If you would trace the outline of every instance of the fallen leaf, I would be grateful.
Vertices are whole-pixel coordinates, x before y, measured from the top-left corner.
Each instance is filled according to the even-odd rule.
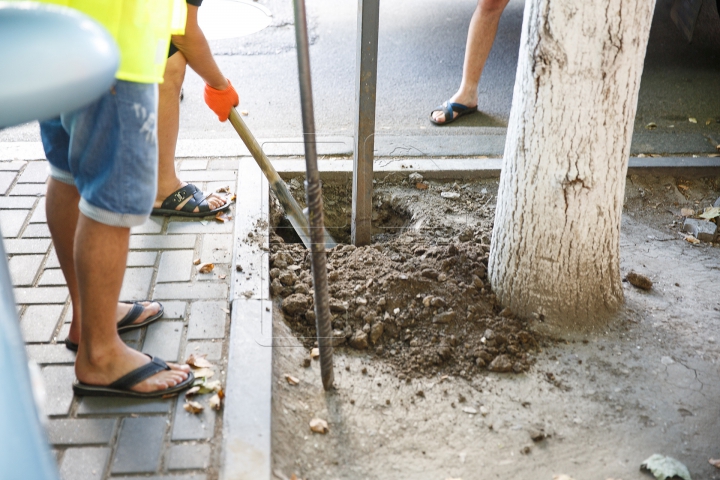
[[[200,391],[201,387],[199,386],[195,386],[186,391],[185,395],[186,397],[190,397],[196,394]]]
[[[719,216],[720,216],[720,207],[710,207],[705,209],[703,213],[699,215],[699,217],[708,220],[710,220]]]
[[[224,275],[219,275],[218,278],[222,280],[226,279],[227,275],[222,274]]]
[[[210,407],[211,408],[215,410],[220,410],[220,409],[222,405],[222,400],[218,394],[214,394],[209,400],[208,403]]]
[[[657,127],[656,123],[652,122],[650,122],[644,127],[649,130],[653,130],[657,128]]]
[[[419,182],[415,185],[417,189],[422,190],[426,190],[429,188],[428,184],[421,182]]]
[[[194,266],[195,265],[199,265],[201,263],[201,259],[199,258],[198,258],[193,261]]]
[[[197,378],[204,378],[206,379],[211,377],[214,376],[214,372],[212,369],[208,368],[201,368],[193,371],[194,376]]]
[[[203,405],[197,402],[193,401],[187,401],[183,406],[183,407],[186,411],[190,413],[195,414],[201,413],[204,409]]]
[[[697,119],[693,117],[691,117],[687,120],[691,123],[697,124]]]
[[[222,212],[218,212],[215,217],[215,220],[221,223],[224,223],[230,220],[231,219],[226,213]]]
[[[695,213],[695,211],[693,209],[683,208],[681,210],[681,216],[686,217],[692,217]]]
[[[326,434],[329,430],[328,425],[326,421],[318,418],[315,418],[310,421],[309,425],[311,430],[316,433],[322,434]]]
[[[198,272],[204,274],[212,272],[214,268],[214,264],[212,263],[203,263],[205,264],[201,264],[198,268]]]
[[[230,202],[234,202],[236,199],[236,194],[232,194],[232,196],[230,198]]]
[[[677,188],[683,191],[687,191],[689,189],[689,185],[679,184],[678,183]]]
[[[229,193],[230,191],[230,187],[228,186],[223,186],[225,187],[218,188],[216,191],[216,193]]]
[[[684,240],[692,244],[699,244],[700,242],[700,240],[690,235],[686,236],[685,236]]]
[[[312,359],[316,359],[319,358],[320,354],[319,353],[319,348],[316,347],[312,349],[310,355]]]
[[[653,454],[640,465],[641,470],[648,470],[654,475],[657,480],[662,480],[671,479],[676,476],[681,478],[684,480],[691,480],[689,472],[686,466],[674,458],[657,454]]]
[[[186,360],[186,364],[187,364],[194,368],[212,368],[213,364],[206,359],[204,355],[198,355],[191,353]]]
[[[720,459],[709,459],[709,463],[715,467],[718,468],[720,468]]]
[[[714,119],[710,118],[711,119],[707,119],[705,123],[706,126],[709,125],[714,122]]]
[[[299,384],[299,379],[288,374],[285,374],[284,376],[288,384],[292,385],[296,385]]]
[[[249,115],[248,111],[244,110],[243,109],[240,113],[242,114],[240,115],[247,116]]]
[[[214,392],[216,393],[222,390],[221,383],[218,379],[213,381],[207,381],[203,383],[200,387],[199,393],[202,394],[212,393]]]

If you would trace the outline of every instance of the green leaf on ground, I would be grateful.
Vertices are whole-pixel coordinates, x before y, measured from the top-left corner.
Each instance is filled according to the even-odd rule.
[[[641,464],[641,469],[649,470],[654,475],[657,480],[661,480],[672,479],[676,477],[686,480],[691,480],[689,472],[687,468],[684,464],[673,458],[657,454],[653,454]]]

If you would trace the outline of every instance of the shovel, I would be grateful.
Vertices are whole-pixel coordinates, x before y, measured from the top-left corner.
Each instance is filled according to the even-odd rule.
[[[241,118],[234,106],[229,113],[229,120],[268,180],[270,187],[278,199],[287,216],[306,248],[310,249],[312,244],[308,219],[299,205],[289,191],[286,185],[272,165],[257,141]],[[333,248],[337,244],[325,228],[324,234],[325,248]]]

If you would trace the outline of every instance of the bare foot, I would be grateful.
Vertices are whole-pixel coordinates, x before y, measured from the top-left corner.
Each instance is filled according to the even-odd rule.
[[[476,107],[478,102],[477,96],[473,97],[462,94],[458,92],[449,99],[447,103],[458,103],[467,106],[471,108]],[[432,110],[432,116],[433,120],[441,124],[446,122],[447,120],[443,111],[441,110]],[[453,118],[455,118],[459,115],[457,112],[453,112]]]
[[[187,182],[181,182],[170,191],[162,191],[158,190],[158,194],[154,203],[153,208],[160,208],[165,200],[173,193],[188,184]],[[205,199],[208,203],[210,210],[214,210],[223,206],[228,202],[226,198],[215,193],[209,193]],[[175,210],[180,211],[192,197],[189,197],[177,206]],[[199,207],[195,207],[194,212],[200,212]]]
[[[81,348],[75,363],[75,371],[77,379],[81,382],[90,385],[107,386],[132,371],[150,362],[150,358],[146,355],[131,348],[122,343],[119,339],[111,345],[103,345],[99,348],[94,348],[91,356],[87,348]],[[171,370],[164,370],[140,382],[130,389],[134,391],[146,393],[168,389],[181,383],[187,379],[190,369],[189,365],[180,365],[172,363],[167,363]]]
[[[147,301],[145,302],[138,302],[145,307],[141,315],[132,324],[137,324],[143,322],[149,317],[155,315],[160,311],[161,305],[157,302],[151,302]],[[79,321],[73,321],[67,338],[73,343],[78,344],[80,339],[80,332]],[[133,304],[120,302],[119,301],[116,312],[116,321],[119,323],[132,308]]]

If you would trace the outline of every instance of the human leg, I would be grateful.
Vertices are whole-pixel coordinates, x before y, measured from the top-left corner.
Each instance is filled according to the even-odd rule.
[[[479,0],[470,22],[464,59],[463,72],[460,88],[450,99],[449,103],[457,103],[470,107],[477,107],[478,99],[477,89],[480,79],[495,38],[500,18],[509,0]],[[448,123],[444,113],[440,110],[434,110],[431,117],[438,123]],[[458,113],[454,113],[453,118],[457,118]]]
[[[154,208],[160,208],[165,200],[178,190],[187,185],[178,177],[175,167],[175,156],[179,127],[180,93],[184,79],[187,62],[182,53],[176,52],[168,58],[167,64],[164,76],[164,83],[159,85],[158,120],[158,152],[159,156],[157,193],[154,204]],[[227,203],[225,199],[215,194],[210,194],[205,198],[211,211],[223,206]],[[177,206],[177,211],[181,209],[192,197],[188,197]],[[192,211],[199,212],[199,206]]]

